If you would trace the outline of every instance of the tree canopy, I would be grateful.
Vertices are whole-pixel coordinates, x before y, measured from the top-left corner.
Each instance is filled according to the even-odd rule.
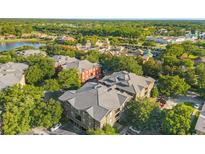
[[[165,115],[165,117],[163,121],[163,131],[165,134],[176,135],[183,135],[190,134],[191,132],[191,117],[193,110],[193,108],[184,104],[179,104],[172,109],[167,111]]]
[[[81,85],[80,80],[79,74],[78,70],[74,69],[65,69],[61,71],[58,75],[58,77],[59,83],[62,89],[78,89],[80,86]]]
[[[86,53],[85,57],[83,57],[84,60],[84,58],[91,62],[94,63],[99,63],[100,55],[99,51],[93,50],[89,51],[88,50],[88,53]]]
[[[154,78],[158,78],[159,74],[161,70],[161,65],[156,61],[152,58],[149,59],[149,60],[144,63],[142,67],[144,75],[149,76]]]
[[[97,130],[92,129],[88,129],[87,134],[92,135],[117,135],[117,133],[116,129],[109,125],[106,125],[102,128],[104,129],[95,129]]]
[[[61,86],[60,88],[60,84],[59,84],[57,79],[47,79],[49,80],[45,80],[44,87],[45,90],[50,91],[56,91],[60,90]]]
[[[147,129],[150,129],[150,121],[154,120],[151,118],[156,118],[156,116],[151,116],[159,111],[159,105],[156,101],[155,99],[151,98],[139,98],[135,101],[133,101],[129,102],[126,108],[124,113],[125,117],[124,121],[128,124],[133,126],[138,129],[143,131]],[[155,124],[158,125],[157,121]]]
[[[185,79],[182,79],[178,76],[161,76],[158,82],[158,87],[160,94],[167,96],[176,96],[182,94],[186,94],[188,90],[191,87],[183,80]]]
[[[36,127],[43,126],[47,128],[53,125],[59,121],[61,117],[62,112],[62,108],[60,104],[59,103],[52,100],[48,101],[49,102],[44,102],[43,97],[44,96],[42,88],[36,87],[29,85],[27,85],[23,87],[19,85],[15,85],[17,86],[10,87],[2,91],[0,95],[0,104],[3,104],[3,113],[2,118],[3,124],[2,129],[4,134],[16,134],[25,133],[31,129],[32,128]]]
[[[183,46],[182,46],[178,44],[171,44],[173,45],[169,45],[166,47],[165,54],[165,55],[170,56],[179,56],[183,54],[184,53],[184,49]]]
[[[126,71],[134,73],[138,75],[142,75],[143,73],[142,68],[134,58],[135,57],[129,57],[123,56],[115,57],[117,56],[111,57],[107,56],[107,57],[104,58],[106,59],[102,59],[101,62],[102,65],[104,69],[111,72],[115,71],[119,71],[126,70]]]
[[[155,85],[151,91],[151,97],[158,97],[159,96],[159,92],[157,87]]]
[[[198,79],[198,84],[197,84],[199,88],[205,88],[205,64],[200,64],[196,66],[196,72]]]
[[[46,79],[50,79],[55,73],[54,62],[52,59],[44,57],[35,56],[31,56],[27,58],[26,61],[30,66],[26,72],[26,81],[27,83],[37,85],[42,82]]]

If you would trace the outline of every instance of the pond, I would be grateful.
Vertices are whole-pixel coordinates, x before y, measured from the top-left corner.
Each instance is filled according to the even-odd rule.
[[[43,45],[40,43],[38,43],[34,42],[36,43],[30,42],[0,42],[0,51],[5,51],[20,47],[25,46],[29,46],[33,47],[38,48]]]

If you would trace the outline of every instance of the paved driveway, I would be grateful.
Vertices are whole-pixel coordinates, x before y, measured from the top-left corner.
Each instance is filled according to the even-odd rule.
[[[189,102],[195,104],[203,105],[203,104],[205,100],[199,99],[198,95],[196,93],[192,92],[187,92],[189,93],[185,96],[180,96],[172,98],[174,97],[172,97],[168,98],[167,101],[166,108],[172,108],[172,107],[177,105],[178,104],[185,102]]]

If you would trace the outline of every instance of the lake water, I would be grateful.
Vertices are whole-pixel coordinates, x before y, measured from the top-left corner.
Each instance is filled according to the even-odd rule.
[[[0,51],[5,51],[20,47],[25,46],[31,46],[37,48],[38,48],[43,44],[39,43],[25,42],[0,42]]]

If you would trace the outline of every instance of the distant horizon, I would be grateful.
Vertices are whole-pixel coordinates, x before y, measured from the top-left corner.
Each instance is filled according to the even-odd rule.
[[[29,19],[27,20],[31,19],[34,20],[32,19],[45,20],[117,20],[121,21],[119,20],[128,21],[150,21],[154,20],[155,21],[205,21],[205,18],[20,18],[16,17],[18,18],[0,18],[0,20],[8,19],[12,20],[13,19]]]

